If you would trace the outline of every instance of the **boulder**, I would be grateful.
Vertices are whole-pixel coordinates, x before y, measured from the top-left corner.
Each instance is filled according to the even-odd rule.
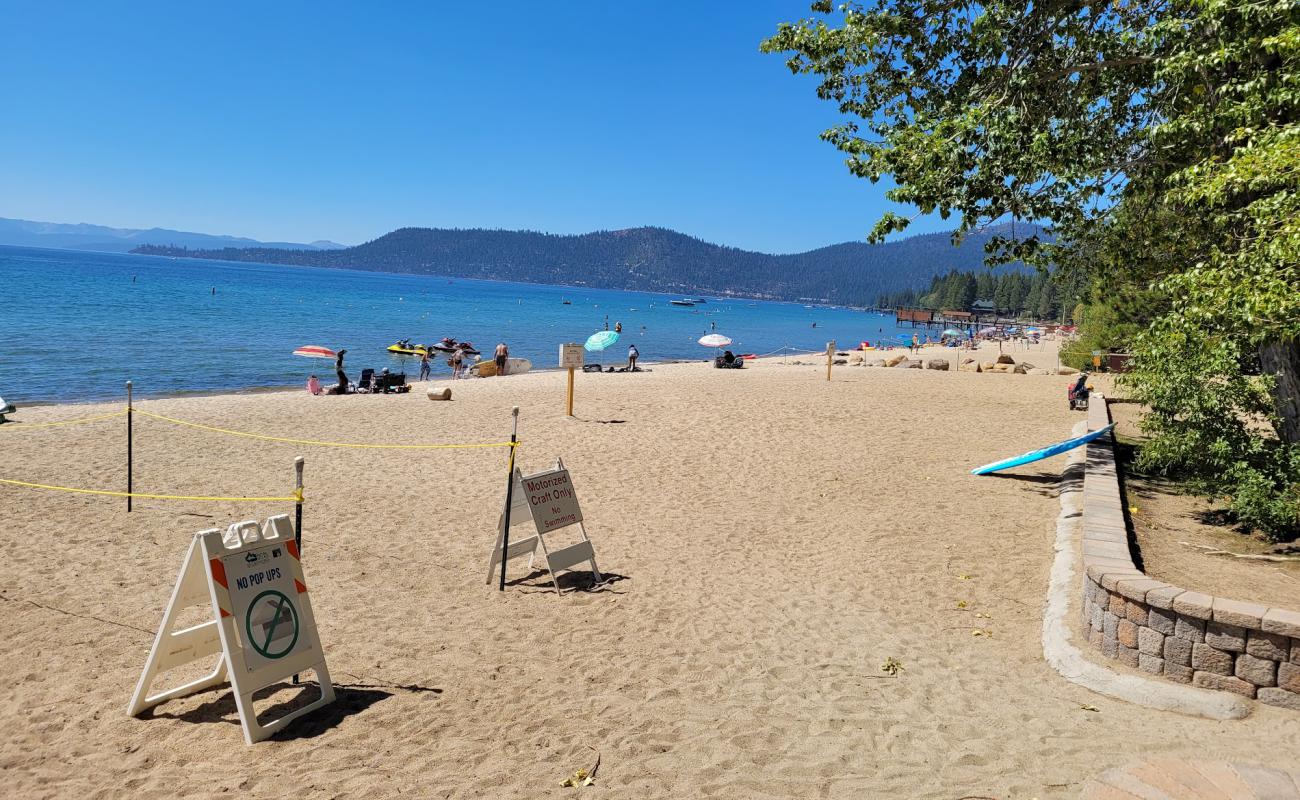
[[[926,364],[926,368],[933,370],[948,371],[950,368],[950,362],[945,359],[930,359]]]
[[[908,360],[907,354],[898,354],[893,356],[887,357],[884,361],[884,366],[889,367],[895,367],[900,363]]]
[[[909,369],[912,362],[907,358],[905,357],[893,364],[892,363],[892,367],[898,369]],[[889,364],[887,361],[887,367]]]
[[[849,356],[849,363],[854,364],[860,364],[864,361],[862,355],[856,353]]]
[[[1078,373],[1078,370],[1070,367],[1062,366],[1057,371],[1057,375],[1073,375]]]
[[[431,390],[427,392],[428,399],[436,401],[443,401],[450,400],[452,395],[451,390],[448,386],[440,390]]]
[[[912,361],[910,360],[904,363],[904,365],[900,365],[900,367],[911,369],[924,369],[924,364],[919,360]]]
[[[981,362],[979,371],[986,372],[993,371],[994,366],[995,366],[994,362]]]
[[[835,358],[837,359],[833,359],[833,365],[847,365],[849,360],[843,359]]]
[[[1027,374],[1028,369],[1024,363],[1015,365],[1012,371],[1016,374]]]
[[[1008,354],[1000,354],[997,358],[996,363],[1001,364],[1009,364],[1013,365],[1017,362]]]
[[[1019,363],[1027,370],[1031,370],[1035,369],[1035,365],[1028,362],[1023,361]]]
[[[874,367],[883,367],[887,364],[884,359],[874,359],[870,361],[865,363],[865,366]]]

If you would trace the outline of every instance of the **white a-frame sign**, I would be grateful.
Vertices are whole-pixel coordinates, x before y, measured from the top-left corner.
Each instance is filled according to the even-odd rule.
[[[510,528],[532,521],[536,533],[510,539],[505,557],[508,562],[528,555],[531,570],[537,549],[542,549],[557,595],[560,591],[557,577],[558,573],[572,570],[577,565],[587,561],[596,581],[603,580],[596,564],[593,546],[586,533],[582,515],[569,473],[558,457],[554,469],[525,476],[516,468],[512,479],[515,483],[510,508]],[[504,508],[498,523],[498,538],[490,556],[487,583],[491,582],[502,561],[502,547],[506,532]],[[546,535],[569,526],[577,526],[579,540],[557,549],[547,544]]]
[[[162,702],[211,688],[230,680],[247,745],[262,740],[286,726],[292,720],[333,701],[335,697],[320,644],[291,523],[287,514],[270,517],[261,525],[251,520],[231,525],[224,534],[218,529],[200,531],[192,540],[153,645],[128,709],[133,717]],[[317,674],[320,698],[279,718],[259,724],[253,702],[253,693],[309,669]],[[156,677],[163,672],[215,655],[219,656],[210,675],[155,694],[148,694]],[[200,605],[210,612],[210,618],[196,624],[177,625],[184,609]]]

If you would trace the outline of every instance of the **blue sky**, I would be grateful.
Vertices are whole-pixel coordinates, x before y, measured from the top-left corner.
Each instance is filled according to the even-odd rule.
[[[521,228],[564,233],[660,224],[715,242],[771,252],[792,252],[863,237],[887,203],[883,187],[849,176],[837,151],[817,138],[837,118],[833,106],[815,99],[813,80],[790,75],[781,57],[759,54],[757,44],[781,22],[807,16],[808,1],[697,2],[287,3],[41,3],[0,1],[0,216],[130,227],[162,227],[293,241],[331,239],[353,245],[402,226]],[[946,229],[936,220],[919,222],[909,233]]]

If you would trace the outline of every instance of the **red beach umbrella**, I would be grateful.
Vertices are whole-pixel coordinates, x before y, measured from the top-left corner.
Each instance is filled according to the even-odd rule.
[[[293,352],[293,355],[315,358],[335,359],[337,354],[332,350],[322,346],[309,345],[300,347]]]

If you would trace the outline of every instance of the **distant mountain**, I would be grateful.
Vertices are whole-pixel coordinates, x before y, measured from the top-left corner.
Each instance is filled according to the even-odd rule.
[[[289,250],[264,247],[211,249],[141,246],[132,253],[364,270],[688,294],[710,294],[861,306],[872,305],[881,294],[928,286],[932,277],[953,270],[969,271],[982,268],[984,245],[997,229],[969,236],[959,247],[952,247],[949,233],[921,235],[877,246],[853,241],[798,254],[773,255],[712,244],[668,229],[647,227],[576,235],[556,235],[525,231],[403,228],[356,247],[339,250]],[[999,267],[997,272],[1029,270],[1022,264]]]
[[[227,247],[316,250],[341,249],[346,246],[322,240],[309,244],[278,242],[262,242],[248,238],[185,232],[156,228],[146,230],[113,228],[83,223],[73,224],[41,222],[0,218],[0,245],[11,245],[124,253],[143,245],[156,245],[195,248],[223,248]]]

